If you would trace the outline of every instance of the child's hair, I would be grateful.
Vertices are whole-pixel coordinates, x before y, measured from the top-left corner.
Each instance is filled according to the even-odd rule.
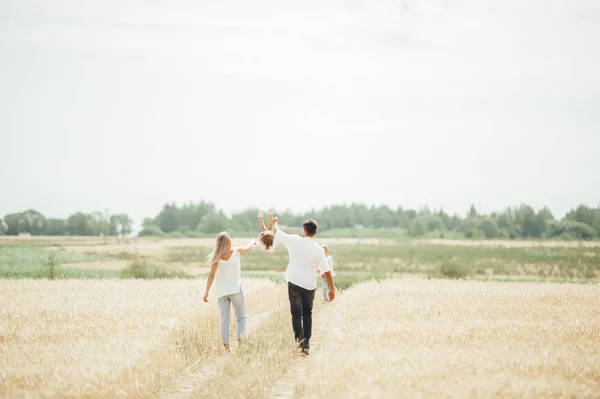
[[[274,240],[274,234],[271,230],[262,231],[259,237],[259,241],[264,244],[266,250],[268,250],[273,246]]]
[[[212,252],[209,256],[210,263],[211,265],[218,262],[231,248],[231,238],[229,234],[225,231],[217,234],[216,242],[214,248]]]

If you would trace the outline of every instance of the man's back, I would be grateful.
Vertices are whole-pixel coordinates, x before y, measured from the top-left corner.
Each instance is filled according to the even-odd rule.
[[[275,236],[275,243],[282,242],[288,250],[289,256],[289,262],[284,276],[288,282],[308,290],[312,290],[316,289],[316,278],[315,269],[319,269],[322,274],[329,270],[328,264],[322,247],[317,244],[311,237],[301,237],[297,235],[289,235],[278,229]]]

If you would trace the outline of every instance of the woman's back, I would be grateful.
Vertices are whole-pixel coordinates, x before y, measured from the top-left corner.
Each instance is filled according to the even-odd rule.
[[[231,255],[227,260],[221,259],[218,262],[218,266],[215,275],[215,293],[217,298],[238,293],[241,287],[241,268],[240,255],[237,250],[233,249]]]

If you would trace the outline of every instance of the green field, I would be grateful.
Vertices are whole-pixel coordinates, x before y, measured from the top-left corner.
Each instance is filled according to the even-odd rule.
[[[67,267],[63,267],[60,265],[87,262],[107,260],[111,258],[91,255],[48,250],[40,247],[26,246],[0,246],[0,278],[48,278],[50,275],[50,265],[52,262],[52,255],[56,253],[55,258],[57,264],[55,270],[55,278],[110,278],[119,275],[115,271],[98,269],[83,269]]]
[[[514,277],[527,279],[552,280],[592,280],[600,278],[600,247],[582,248],[535,247],[527,248],[496,248],[469,246],[451,246],[417,243],[413,241],[398,241],[392,245],[329,245],[331,253],[334,259],[338,282],[362,281],[374,278],[383,278],[399,274],[414,274],[432,277],[455,277],[488,278]],[[272,255],[255,250],[243,257],[243,269],[247,271],[284,271],[287,264],[288,255],[284,248],[278,248]],[[196,264],[204,264],[211,249],[199,247],[181,247],[171,249],[166,257],[165,262]]]
[[[573,282],[594,282],[600,280],[600,246],[576,246],[546,245],[542,242],[524,242],[524,247],[512,248],[475,245],[442,245],[406,239],[401,239],[376,243],[359,240],[357,244],[329,244],[335,264],[337,286],[346,287],[361,281],[386,278],[401,275],[415,275],[433,278],[463,278],[483,280],[511,280]],[[52,253],[59,253],[59,259],[52,278],[192,278],[205,276],[208,268],[207,257],[212,249],[206,245],[187,246],[187,242],[182,242],[184,246],[168,246],[154,254],[138,253],[138,247],[114,246],[114,252],[103,252],[107,247],[100,243],[85,247],[85,252],[54,251],[36,246],[0,246],[0,278],[49,278],[49,258]],[[256,250],[243,256],[242,268],[246,277],[266,277],[280,281],[288,261],[287,251],[280,247],[272,254]],[[121,269],[103,270],[101,266],[106,261],[121,262]],[[161,245],[161,242],[147,242],[142,245]],[[92,262],[102,262],[97,269]],[[86,263],[85,267],[76,267],[82,262]],[[71,250],[78,250],[76,245]]]

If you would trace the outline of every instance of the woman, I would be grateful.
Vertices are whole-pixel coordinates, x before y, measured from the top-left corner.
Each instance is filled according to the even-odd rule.
[[[241,270],[240,255],[244,254],[250,251],[257,244],[254,240],[244,247],[232,248],[232,241],[230,235],[226,232],[222,232],[217,236],[215,246],[213,252],[209,256],[211,267],[203,300],[208,303],[208,295],[211,287],[214,281],[215,287],[215,291],[220,311],[220,326],[222,342],[224,346],[225,350],[229,351],[230,313],[231,304],[233,306],[237,322],[237,337],[239,343],[244,338],[246,323],[244,296],[241,283]]]

